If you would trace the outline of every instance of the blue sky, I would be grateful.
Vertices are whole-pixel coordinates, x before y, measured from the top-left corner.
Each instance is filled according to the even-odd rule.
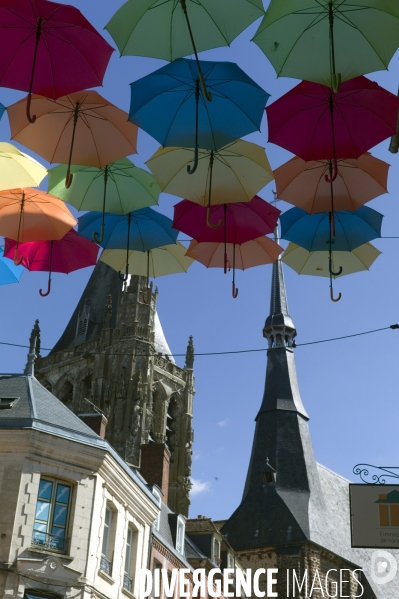
[[[389,330],[348,340],[297,348],[295,352],[302,399],[308,412],[316,460],[350,479],[353,466],[360,462],[399,467],[398,443],[398,357],[399,331]],[[195,362],[196,391],[194,424],[195,432],[193,469],[194,489],[190,516],[201,514],[217,519],[228,517],[239,504],[245,480],[254,431],[254,420],[263,395],[266,352],[197,358]],[[262,330],[269,308],[271,267],[262,267],[238,273],[236,278],[239,294],[235,301],[231,296],[231,278],[218,270],[209,270],[195,263],[187,274],[157,279],[159,291],[158,310],[168,343],[175,354],[185,353],[189,335],[194,335],[195,351],[204,352],[265,348]],[[388,326],[399,321],[398,298],[399,286],[398,239],[381,239],[374,243],[383,253],[368,272],[345,277],[335,283],[335,290],[343,292],[342,300],[335,305],[329,300],[328,279],[300,276],[285,266],[285,271],[290,313],[296,325],[299,343],[351,334]],[[1,287],[0,341],[26,344],[35,318],[40,320],[43,347],[51,348],[64,330],[91,272],[87,269],[70,275],[54,275],[52,293],[46,298],[39,297],[38,288],[46,286],[45,273],[25,273],[19,284]],[[256,29],[255,24],[234,41],[232,47],[201,53],[201,59],[234,61],[271,95],[270,103],[296,84],[293,79],[278,79],[263,53],[250,40]],[[114,52],[100,93],[126,111],[129,106],[130,83],[165,64],[161,61],[132,57],[121,58]],[[367,204],[384,214],[383,236],[399,236],[398,175],[399,156],[389,154],[387,141],[372,150],[374,155],[390,163],[389,194]],[[72,1],[98,29],[102,29],[122,1],[90,0],[83,1]],[[25,363],[27,350],[0,345],[1,371],[21,372]],[[265,146],[273,169],[286,161],[291,154],[267,142],[267,124],[264,118],[261,132],[248,136],[250,140]],[[374,74],[369,77],[396,94],[399,82],[399,56],[397,52],[387,72]],[[159,145],[140,130],[137,155],[132,158],[141,167]],[[179,199],[162,194],[159,209],[172,217],[173,206]],[[0,101],[7,105],[23,97],[23,93],[2,89]],[[0,124],[1,141],[8,141],[11,135],[5,115]],[[259,194],[264,198],[272,200],[272,183]],[[284,211],[288,206],[281,202],[278,207]],[[184,357],[175,360],[183,366]],[[105,31],[104,36],[114,45]]]

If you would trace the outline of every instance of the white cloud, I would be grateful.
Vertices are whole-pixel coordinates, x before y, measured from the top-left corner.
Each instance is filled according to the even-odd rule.
[[[191,478],[192,487],[191,491],[191,495],[194,496],[201,494],[203,494],[209,492],[210,488],[210,482],[206,481],[203,481]]]
[[[225,427],[229,422],[229,420],[227,419],[225,420],[223,420],[217,423],[217,426],[221,427]]]

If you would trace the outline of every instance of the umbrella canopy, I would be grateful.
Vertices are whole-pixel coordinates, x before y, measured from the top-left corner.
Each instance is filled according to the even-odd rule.
[[[117,271],[124,271],[128,266],[128,273],[143,276],[154,278],[172,274],[186,272],[194,260],[185,255],[187,250],[181,243],[177,243],[168,245],[142,252],[133,250],[128,252],[128,264],[126,261],[126,252],[122,250],[104,250],[101,256],[101,261],[107,264]]]
[[[16,266],[13,261],[8,259],[9,258],[4,257],[4,249],[0,247],[0,286],[9,284],[14,283],[18,283],[24,271],[25,270],[23,266]]]
[[[289,266],[299,274],[327,277],[330,277],[329,266],[329,251],[320,251],[310,252],[294,243],[290,243],[282,256],[282,261]],[[371,243],[366,243],[349,252],[345,251],[332,251],[332,258],[333,268],[334,272],[341,264],[343,269],[341,276],[351,274],[362,271],[368,270],[381,253]],[[332,276],[337,279],[337,274]]]
[[[194,60],[179,59],[131,84],[131,102],[129,120],[152,136],[163,146],[173,146],[217,150],[245,135],[260,129],[263,111],[267,101],[270,96],[234,63],[201,61],[200,63],[207,87],[212,93],[212,102],[207,102],[200,87],[198,67]]]
[[[112,36],[122,55],[145,56],[173,61],[179,58],[193,53],[193,43],[187,23],[188,18],[197,52],[231,44],[236,36],[264,13],[262,0],[181,0],[177,2],[173,0],[129,0],[118,10],[105,27]]]
[[[25,188],[0,191],[0,234],[17,241],[14,260],[18,261],[18,245],[26,241],[51,240],[62,238],[77,222],[63,202],[57,198],[38,189]]]
[[[52,99],[89,87],[101,86],[113,49],[79,11],[74,7],[45,0],[3,0],[0,4],[0,36],[2,41],[0,56],[0,86],[29,92],[29,99],[32,92]],[[26,110],[29,116],[29,100]]]
[[[250,202],[229,204],[215,205],[211,207],[211,219],[215,221],[222,220],[223,226],[217,229],[210,228],[207,224],[207,209],[187,200],[182,201],[175,205],[173,227],[192,237],[199,242],[224,242],[232,244],[241,244],[273,232],[281,211],[256,195]]]
[[[249,201],[274,178],[265,150],[260,146],[243,140],[239,140],[225,146],[216,152],[208,150],[199,149],[198,167],[192,177],[187,177],[187,167],[191,169],[193,164],[193,149],[183,148],[159,148],[146,163],[159,183],[162,191],[186,198],[203,206],[208,205],[209,197],[210,169],[212,165],[212,191],[211,204]]]
[[[391,58],[398,48],[399,32],[399,8],[396,0],[307,0],[272,0],[253,40],[267,56],[279,76],[285,76],[317,82],[330,87],[363,74],[387,68]]]
[[[336,236],[333,242],[331,238],[330,213],[309,214],[299,208],[293,208],[281,215],[281,237],[297,244],[309,251],[325,251],[329,249],[329,244],[333,243],[333,251],[350,251],[369,241],[381,236],[382,215],[369,207],[363,206],[356,211],[341,211],[335,212],[335,218]]]
[[[5,142],[0,142],[0,190],[6,190],[18,188],[39,186],[41,182],[47,174],[47,169],[34,159],[28,155],[22,152],[12,144]]]
[[[160,188],[154,177],[147,171],[135,166],[129,159],[125,158],[100,168],[71,165],[71,171],[73,178],[71,186],[67,189],[64,183],[67,167],[63,164],[49,170],[49,192],[74,206],[80,211],[102,211],[103,215],[100,238],[93,234],[94,241],[101,243],[104,232],[104,212],[119,214],[123,214],[159,203]]]
[[[326,175],[330,175],[330,160],[322,160],[306,162],[297,156],[293,158],[274,171],[276,185],[277,197],[311,213],[346,210],[356,210],[365,203],[387,192],[387,181],[389,164],[374,157],[368,152],[357,159],[342,159],[337,161],[337,178],[332,182],[326,181]]]
[[[127,114],[94,91],[83,90],[54,100],[36,95],[32,96],[32,107],[37,117],[35,126],[27,124],[25,116],[26,98],[8,107],[12,138],[33,150],[51,163],[55,162],[68,164],[67,173],[67,185],[71,185],[70,167],[71,163],[100,168],[136,152],[137,126],[127,122]]]
[[[45,296],[50,293],[51,285],[51,274],[55,272],[68,274],[79,269],[95,265],[97,261],[99,246],[79,236],[73,228],[59,240],[49,240],[21,243],[19,246],[19,251],[22,255],[22,265],[30,271],[48,271],[49,275],[47,292],[44,294],[40,289],[40,295]],[[9,258],[13,258],[16,248],[17,241],[5,238],[5,255]]]
[[[269,141],[290,151],[307,161],[325,159],[357,158],[383,140],[395,134],[399,105],[399,98],[365,77],[359,77],[342,84],[338,93],[334,93],[330,88],[314,83],[304,81],[266,108],[269,127]]]

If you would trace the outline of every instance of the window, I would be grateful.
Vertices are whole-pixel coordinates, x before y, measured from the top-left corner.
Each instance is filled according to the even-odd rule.
[[[125,556],[124,576],[123,583],[123,587],[132,593],[133,581],[130,576],[132,557],[133,543],[134,537],[134,533],[131,527],[128,527]]]
[[[213,540],[213,561],[217,564],[221,563],[220,562],[220,550],[221,546],[220,541],[218,541],[215,537]]]
[[[155,488],[152,489],[153,494],[156,498],[158,501],[159,508],[161,509],[162,501],[162,496],[159,490]],[[155,530],[159,530],[161,512],[159,512],[155,521],[153,525]]]
[[[60,390],[59,395],[59,399],[64,403],[71,402],[73,398],[73,384],[68,380],[66,380],[63,384]]]
[[[177,520],[176,539],[176,549],[179,553],[183,555],[184,553],[184,549],[185,527],[185,523],[182,517],[180,515]]]
[[[48,549],[65,552],[67,548],[68,539],[66,535],[70,508],[72,489],[70,485],[54,480],[42,478],[40,481],[32,541],[32,545],[44,547]]]
[[[109,553],[109,545],[111,529],[112,519],[112,511],[109,506],[106,506],[104,521],[103,539],[102,546],[102,551],[100,565],[100,569],[108,575],[111,575],[112,566],[112,562],[108,559]]]

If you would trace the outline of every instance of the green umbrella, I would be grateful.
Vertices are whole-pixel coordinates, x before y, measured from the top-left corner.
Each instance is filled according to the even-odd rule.
[[[279,76],[293,77],[320,83],[337,90],[341,82],[365,74],[387,68],[390,61],[399,46],[399,0],[272,0],[253,40],[267,56]]]
[[[201,83],[208,100],[212,97],[206,90],[198,60],[197,52],[228,45],[246,28],[264,13],[262,0],[128,0],[113,16],[105,28],[109,31],[122,55],[144,56],[171,61],[194,53],[198,64]]]
[[[359,246],[351,251],[331,251],[331,264],[330,261],[330,251],[316,251],[310,252],[298,245],[291,242],[285,251],[281,260],[289,266],[299,274],[327,277],[330,277],[330,296],[333,301],[338,301],[341,297],[341,292],[336,300],[333,296],[332,279],[357,272],[368,270],[381,253],[372,244],[368,243]],[[333,275],[330,271],[335,272],[339,264],[344,269],[339,269],[340,275]]]
[[[93,231],[93,238],[96,243],[102,243],[104,232],[104,212],[124,215],[133,211],[159,203],[160,187],[151,173],[134,165],[129,159],[125,158],[101,168],[72,165],[70,169],[73,176],[72,183],[69,188],[65,188],[65,180],[67,165],[60,165],[49,170],[49,192],[72,205],[80,211],[99,211],[103,213],[100,238],[97,238],[97,233]]]

